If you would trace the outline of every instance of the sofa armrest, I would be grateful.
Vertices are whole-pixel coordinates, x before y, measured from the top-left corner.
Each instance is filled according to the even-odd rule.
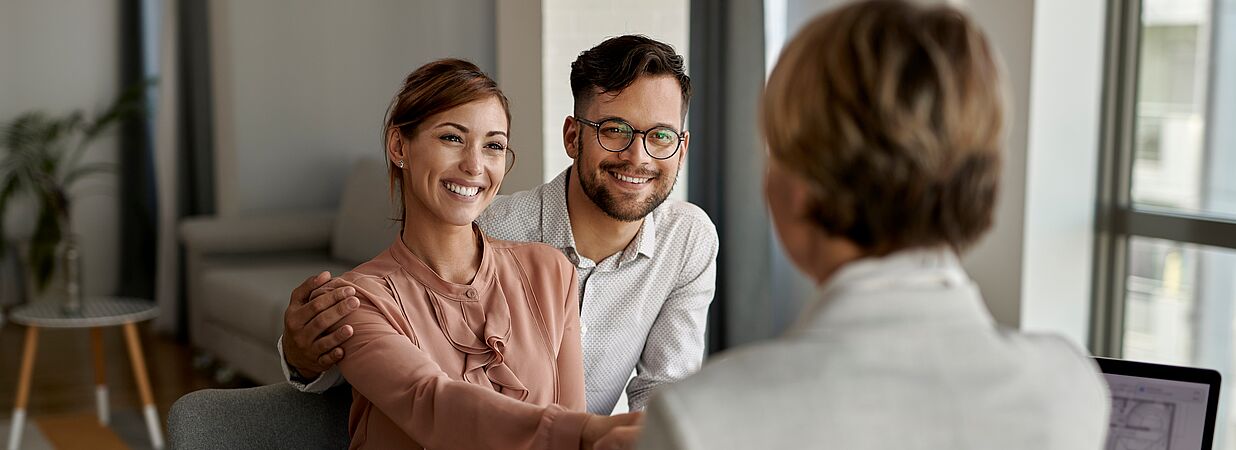
[[[332,211],[310,211],[292,213],[242,217],[197,216],[184,219],[179,225],[180,237],[189,252],[201,255],[227,253],[258,253],[311,250],[324,250],[329,248],[336,213]]]
[[[185,395],[176,401],[170,409],[167,422],[170,448],[177,449],[249,448],[301,448],[346,449],[349,445],[348,420],[352,394],[350,387],[344,386],[332,389],[321,395],[297,392],[290,384],[281,383],[246,389],[209,389],[196,391]]]

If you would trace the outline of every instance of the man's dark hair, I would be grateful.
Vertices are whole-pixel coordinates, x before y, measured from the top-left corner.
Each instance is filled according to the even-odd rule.
[[[581,53],[571,66],[570,80],[574,101],[574,111],[578,115],[584,106],[596,96],[598,87],[601,93],[617,93],[628,87],[640,76],[672,76],[678,81],[682,95],[682,113],[685,118],[688,107],[691,91],[690,78],[685,74],[683,57],[675,52],[672,46],[642,35],[623,35],[606,40],[594,47]]]

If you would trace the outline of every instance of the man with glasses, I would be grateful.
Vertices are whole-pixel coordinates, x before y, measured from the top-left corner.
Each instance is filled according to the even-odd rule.
[[[531,190],[497,198],[477,221],[485,233],[494,239],[541,242],[559,248],[578,269],[581,306],[581,326],[588,412],[609,415],[625,389],[631,411],[643,410],[656,386],[683,378],[697,370],[703,360],[706,317],[715,289],[718,239],[714,225],[700,208],[684,202],[667,200],[689,148],[689,135],[683,129],[691,90],[681,57],[668,45],[643,36],[614,37],[581,54],[572,65],[570,78],[575,110],[563,123],[563,144],[574,163],[551,181]],[[355,309],[343,293],[310,298],[310,292],[329,277],[325,273],[308,280],[294,291],[285,315],[285,332],[279,343],[289,381],[303,391],[320,392],[342,381],[334,364],[345,356],[338,345],[351,335],[348,326],[324,335],[340,318]]]

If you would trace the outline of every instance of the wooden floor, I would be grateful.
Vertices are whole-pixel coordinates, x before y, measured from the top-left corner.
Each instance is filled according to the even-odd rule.
[[[42,328],[39,332],[37,356],[33,372],[27,417],[95,411],[94,374],[88,329],[54,329]],[[232,387],[252,385],[244,380],[234,380],[223,386],[213,381],[208,370],[193,370],[193,354],[188,345],[151,332],[146,321],[140,326],[143,350],[158,411],[164,421],[171,404],[182,395],[195,390],[214,387]],[[104,331],[104,351],[106,355],[107,381],[110,391],[111,411],[140,410],[140,399],[120,327],[106,327]],[[0,328],[0,418],[11,418],[26,330],[24,326],[7,323]]]

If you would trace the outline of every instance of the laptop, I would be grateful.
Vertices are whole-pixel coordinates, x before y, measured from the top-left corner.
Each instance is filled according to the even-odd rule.
[[[1108,383],[1112,400],[1112,406],[1107,450],[1141,449],[1182,450],[1211,449],[1218,407],[1221,376],[1216,370],[1174,366],[1096,357],[1096,361]]]

